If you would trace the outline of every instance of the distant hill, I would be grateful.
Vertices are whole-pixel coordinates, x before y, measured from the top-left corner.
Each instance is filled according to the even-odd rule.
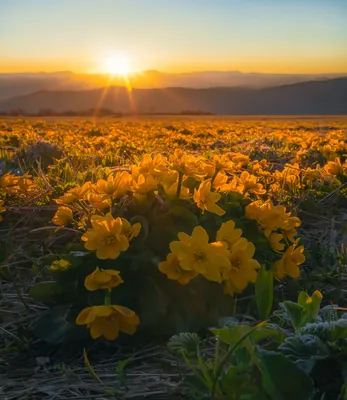
[[[51,109],[57,112],[74,111],[81,111],[98,108],[104,108],[123,113],[135,112],[140,113],[179,113],[185,110],[199,110],[221,115],[264,115],[347,114],[347,77],[323,81],[314,81],[274,87],[257,89],[243,88],[213,88],[201,89],[179,88],[149,89],[133,89],[130,93],[124,87],[113,87],[89,90],[75,91],[41,91],[27,95],[14,97],[0,102],[0,111],[5,112],[18,109],[31,113],[36,113],[43,109]]]
[[[277,74],[255,73],[245,73],[237,71],[206,71],[182,73],[170,73],[153,70],[148,70],[135,73],[129,75],[129,83],[134,88],[157,88],[174,87],[197,88],[224,87],[237,87],[260,88],[291,84],[314,80],[319,80],[334,79],[340,77],[347,77],[347,73],[343,74]],[[43,72],[35,73],[18,73],[0,74],[0,100],[44,90],[78,90],[95,89],[108,86],[124,86],[124,79],[116,76],[114,78],[104,74],[76,74],[69,71],[64,71],[60,72],[48,73]]]

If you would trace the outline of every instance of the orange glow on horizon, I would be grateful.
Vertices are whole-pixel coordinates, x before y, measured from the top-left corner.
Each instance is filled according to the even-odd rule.
[[[296,61],[290,60],[240,60],[232,63],[188,62],[169,64],[162,62],[161,64],[153,65],[147,63],[136,70],[131,68],[129,61],[124,54],[124,58],[120,57],[118,61],[116,57],[105,58],[98,62],[85,61],[51,60],[17,60],[2,59],[0,63],[0,73],[24,73],[70,71],[79,74],[108,74],[112,73],[122,75],[125,71],[127,76],[148,70],[156,70],[161,72],[174,73],[184,73],[204,71],[231,71],[269,73],[298,74],[344,73],[347,73],[347,54],[344,58],[337,60],[330,59],[300,60]]]

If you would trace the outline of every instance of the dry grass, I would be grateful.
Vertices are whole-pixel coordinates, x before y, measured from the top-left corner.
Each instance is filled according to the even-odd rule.
[[[0,316],[1,320],[0,331],[0,398],[4,400],[36,400],[99,399],[137,399],[144,398],[157,399],[180,398],[174,396],[178,391],[183,374],[188,373],[177,366],[177,361],[168,351],[165,346],[148,346],[137,349],[134,353],[134,348],[110,349],[105,353],[98,354],[98,361],[91,366],[100,381],[96,380],[87,367],[83,359],[83,354],[75,355],[64,361],[56,362],[57,358],[54,354],[57,349],[38,340],[32,342],[25,339],[25,335],[21,330],[30,328],[33,323],[48,307],[33,302],[26,293],[18,292],[18,288],[13,283],[1,283],[0,290]],[[128,360],[125,370],[125,380],[122,373],[116,370],[122,360]],[[34,281],[28,280],[22,283],[28,290]],[[47,357],[41,354],[52,355]]]

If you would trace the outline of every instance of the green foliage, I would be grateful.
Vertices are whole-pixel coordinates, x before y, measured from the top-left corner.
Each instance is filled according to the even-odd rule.
[[[168,347],[173,353],[180,354],[185,354],[189,356],[196,354],[199,344],[200,340],[199,336],[195,333],[183,332],[170,338],[168,342]]]
[[[286,314],[289,318],[292,325],[296,333],[297,332],[298,332],[301,327],[305,325],[307,316],[306,312],[304,308],[298,304],[290,301],[285,301],[280,304],[281,307]]]
[[[315,291],[312,297],[308,296],[305,292],[301,291],[299,294],[297,304],[291,301],[287,301],[280,303],[280,307],[285,312],[284,317],[290,320],[295,332],[298,333],[303,326],[308,323],[316,320],[322,298],[322,296],[319,291]]]
[[[267,319],[270,314],[272,307],[273,302],[274,286],[274,280],[272,270],[266,270],[263,265],[259,270],[257,280],[255,286],[255,291],[257,307],[259,316],[261,320]]]
[[[324,322],[310,323],[301,328],[300,333],[303,334],[311,334],[316,336],[326,341],[332,342],[341,340],[345,340],[347,337],[347,319],[339,319],[338,321]]]
[[[52,344],[62,344],[69,341],[76,342],[85,339],[87,335],[84,329],[76,325],[70,317],[70,307],[59,306],[61,307],[56,307],[45,313],[38,318],[35,323],[35,329],[38,336],[45,341]]]
[[[262,385],[272,400],[290,400],[294,399],[301,400],[312,400],[315,393],[314,384],[311,378],[288,358],[281,354],[273,351],[259,350],[257,355],[259,368],[262,375]]]
[[[335,393],[340,393],[339,399],[343,400],[344,384],[347,380],[343,374],[347,367],[346,359],[347,351],[346,339],[347,335],[347,319],[338,317],[332,309],[328,315],[327,309],[317,310],[321,301],[321,294],[316,292],[312,297],[299,293],[298,303],[290,302],[281,303],[281,311],[275,313],[280,325],[287,324],[288,329],[272,323],[262,323],[254,327],[240,322],[235,318],[224,318],[221,322],[222,327],[210,329],[217,340],[213,349],[209,349],[210,360],[203,359],[205,367],[211,365],[207,378],[201,371],[199,359],[203,353],[203,344],[196,335],[192,336],[185,334],[181,339],[183,344],[178,340],[179,349],[191,343],[189,354],[185,351],[184,359],[200,383],[190,393],[194,393],[191,398],[200,399],[207,387],[210,399],[220,400],[233,399],[285,400],[300,399],[305,400],[316,399],[318,394],[325,390]],[[328,369],[335,365],[335,384],[326,389],[324,385],[325,379],[324,364]],[[330,316],[330,320],[323,322],[320,314]],[[331,316],[335,316],[336,320],[331,320]],[[316,318],[317,322],[308,322]]]
[[[29,292],[29,296],[33,299],[40,302],[51,302],[55,300],[60,299],[58,298],[66,293],[66,289],[56,281],[49,282],[42,282],[31,288]]]

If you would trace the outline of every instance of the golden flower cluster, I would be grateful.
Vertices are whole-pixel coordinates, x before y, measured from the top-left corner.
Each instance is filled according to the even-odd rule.
[[[241,237],[242,233],[242,229],[236,229],[234,221],[230,220],[222,224],[221,228],[217,231],[217,241],[210,243],[208,234],[204,228],[200,226],[195,227],[191,236],[183,232],[178,233],[178,241],[174,241],[170,243],[170,247],[171,253],[168,254],[167,260],[159,263],[159,269],[162,273],[166,274],[169,279],[177,280],[180,284],[186,284],[191,280],[200,275],[209,280],[215,282],[224,283],[225,291],[230,294],[240,293],[244,290],[249,282],[255,282],[257,277],[256,271],[261,265],[253,258],[255,251],[255,246],[245,238]]]

